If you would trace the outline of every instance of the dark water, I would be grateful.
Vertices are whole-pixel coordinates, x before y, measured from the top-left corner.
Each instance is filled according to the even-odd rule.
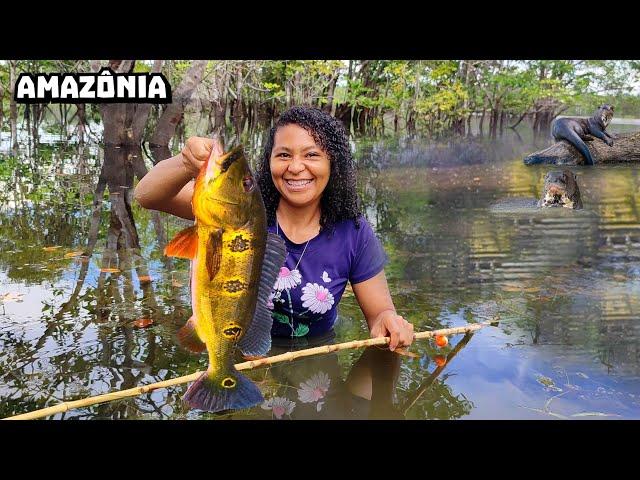
[[[541,146],[511,137],[494,143],[433,145],[396,139],[356,142],[360,184],[367,215],[385,245],[390,261],[386,272],[397,309],[420,330],[458,326],[500,315],[500,326],[485,328],[473,335],[451,337],[449,346],[439,350],[431,341],[417,341],[410,349],[416,357],[400,356],[381,349],[353,350],[260,369],[248,373],[265,394],[265,405],[219,416],[189,410],[180,402],[187,386],[159,390],[135,398],[70,411],[52,418],[390,418],[427,419],[483,418],[504,419],[603,418],[640,418],[640,168],[625,166],[575,167],[585,208],[581,213],[558,209],[515,213],[493,212],[491,204],[508,197],[538,197],[548,167],[524,167],[521,156]],[[177,345],[174,335],[190,315],[187,261],[162,257],[165,241],[188,223],[140,208],[132,200],[133,185],[151,164],[140,151],[69,147],[54,142],[17,157],[0,153],[0,300],[0,398],[0,418],[58,403],[177,377],[207,367],[207,356],[189,353]],[[346,291],[334,337],[323,342],[341,342],[369,336],[352,292]],[[279,345],[273,354],[292,348]]]

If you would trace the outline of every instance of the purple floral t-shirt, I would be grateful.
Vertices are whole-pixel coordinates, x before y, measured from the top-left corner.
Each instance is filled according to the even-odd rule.
[[[354,284],[367,280],[379,273],[387,262],[387,257],[381,244],[366,219],[360,216],[358,229],[352,219],[336,224],[333,232],[322,232],[307,243],[297,244],[290,241],[280,228],[278,234],[284,239],[288,253],[269,299],[268,306],[272,311],[273,322],[272,336],[283,337],[315,336],[328,332],[334,325],[337,314],[337,306],[349,281]],[[276,234],[276,225],[271,225],[269,231]]]

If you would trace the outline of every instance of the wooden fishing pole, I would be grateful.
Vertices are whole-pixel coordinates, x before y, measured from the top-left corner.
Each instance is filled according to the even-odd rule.
[[[145,394],[161,388],[165,388],[190,382],[197,380],[204,371],[198,371],[192,374],[143,386],[63,403],[23,414],[8,417],[2,420],[31,420],[49,416],[75,409],[97,404]],[[235,364],[235,368],[239,371],[252,369],[281,362],[292,361],[304,357],[330,353],[343,350],[389,344],[390,337],[378,337],[362,340],[358,340],[337,344],[327,345],[301,350],[287,352],[283,354],[248,361]],[[496,324],[498,320],[494,320],[460,327],[421,332],[415,334],[414,339],[425,339],[440,335],[446,336],[466,333],[476,331],[487,326]]]

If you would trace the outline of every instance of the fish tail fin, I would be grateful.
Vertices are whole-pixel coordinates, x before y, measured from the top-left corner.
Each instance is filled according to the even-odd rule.
[[[180,345],[192,352],[197,353],[201,353],[206,349],[206,345],[199,337],[195,328],[195,318],[193,315],[181,329],[177,333],[177,338]]]
[[[204,411],[215,412],[232,409],[239,409],[252,407],[263,402],[264,398],[258,387],[249,379],[232,368],[213,376],[210,371],[204,372],[189,388],[183,398],[190,407],[199,409]]]

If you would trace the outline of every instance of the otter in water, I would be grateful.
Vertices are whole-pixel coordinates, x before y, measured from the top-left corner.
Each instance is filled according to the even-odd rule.
[[[553,137],[556,141],[565,140],[572,144],[584,156],[586,165],[593,165],[594,161],[588,148],[584,142],[591,141],[596,137],[602,140],[609,146],[613,146],[613,139],[616,137],[609,134],[605,131],[613,116],[614,108],[610,104],[605,104],[600,106],[593,116],[587,119],[566,117],[554,120],[551,127],[551,132]]]
[[[545,176],[542,194],[539,200],[535,198],[515,197],[510,197],[499,201],[490,206],[490,212],[498,214],[513,214],[538,212],[542,213],[550,207],[562,207],[573,210],[581,210],[583,206],[577,181],[576,175],[568,169],[549,171]]]
[[[568,169],[560,171],[549,171],[546,175],[544,181],[543,194],[537,205],[539,207],[544,207],[559,206],[574,209],[582,209],[583,207],[577,181],[576,175]]]

